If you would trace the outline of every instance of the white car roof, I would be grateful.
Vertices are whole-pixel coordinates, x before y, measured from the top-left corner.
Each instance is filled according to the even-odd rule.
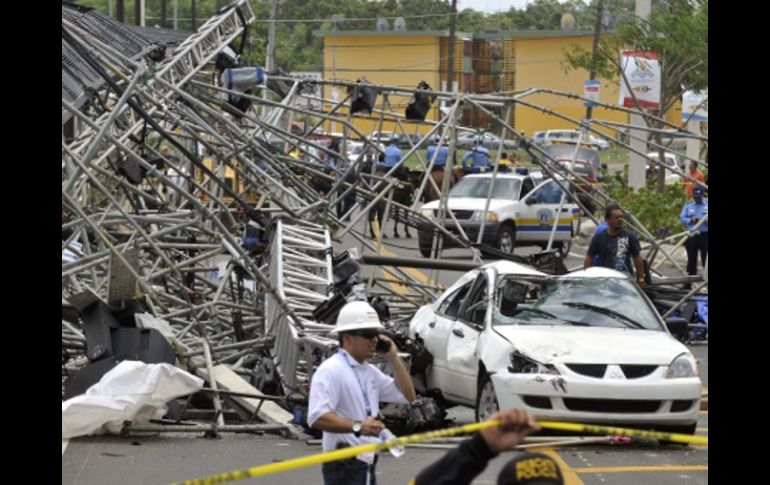
[[[434,303],[442,301],[457,288],[470,281],[476,278],[480,271],[485,271],[489,269],[495,269],[500,276],[510,275],[531,276],[547,276],[547,274],[541,272],[529,266],[506,260],[499,260],[485,264],[478,268],[469,271],[465,273],[453,283],[447,287]]]
[[[629,279],[629,275],[609,268],[596,266],[589,267],[590,268],[562,275],[563,278],[608,278]]]
[[[501,275],[515,275],[538,276],[547,276],[546,273],[541,272],[529,266],[506,260],[501,260],[499,261],[491,262],[482,266],[483,269],[487,269],[491,268],[496,270]]]
[[[656,151],[651,151],[653,152],[648,152],[647,155],[648,157],[652,156],[656,157],[658,156],[658,152]],[[677,156],[677,154],[672,152],[664,152],[664,155],[667,156]]]

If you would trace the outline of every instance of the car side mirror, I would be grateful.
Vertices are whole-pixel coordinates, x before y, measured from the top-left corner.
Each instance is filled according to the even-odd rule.
[[[671,334],[676,336],[686,334],[689,329],[687,320],[681,317],[668,317],[665,321],[668,329]]]
[[[536,203],[537,202],[537,198],[535,197],[530,197],[525,200],[525,204],[528,205],[532,205]]]

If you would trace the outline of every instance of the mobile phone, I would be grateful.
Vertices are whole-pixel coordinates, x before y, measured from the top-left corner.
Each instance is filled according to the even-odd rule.
[[[375,351],[381,353],[387,353],[390,349],[390,345],[391,345],[390,341],[379,339],[376,345]]]

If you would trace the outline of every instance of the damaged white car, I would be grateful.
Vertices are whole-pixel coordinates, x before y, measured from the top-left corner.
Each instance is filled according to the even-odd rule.
[[[429,395],[432,391],[451,403],[475,407],[477,420],[483,420],[496,410],[514,407],[526,409],[538,418],[576,422],[632,425],[691,434],[695,433],[702,387],[695,359],[686,347],[671,335],[687,329],[684,321],[670,321],[668,328],[645,295],[624,275],[609,269],[595,267],[561,276],[548,275],[523,265],[507,261],[497,261],[466,273],[434,303],[420,308],[409,324],[409,337],[421,341],[432,356],[432,363],[425,368],[423,385]]]

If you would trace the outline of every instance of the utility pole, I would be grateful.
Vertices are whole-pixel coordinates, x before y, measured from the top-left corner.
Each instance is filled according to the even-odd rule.
[[[135,25],[140,26],[145,26],[145,0],[135,0],[134,5],[134,21]]]
[[[191,5],[191,13],[192,27],[192,31],[196,31],[196,0],[192,0]]]
[[[275,28],[276,6],[277,0],[271,0],[271,6],[268,39],[266,58],[266,69],[268,73],[274,70],[274,61],[275,39]]]
[[[451,7],[451,11],[449,35],[448,56],[448,73],[447,78],[448,84],[447,88],[449,92],[455,92],[454,73],[455,46],[456,28],[456,0],[452,0]]]
[[[116,17],[118,21],[124,23],[125,19],[124,0],[117,0],[116,5]]]
[[[276,8],[277,0],[271,0],[271,6],[269,22],[269,27],[267,48],[265,66],[266,71],[270,74],[274,69],[275,32],[275,26]],[[263,87],[262,94],[263,99],[268,100],[269,98],[269,91]],[[264,105],[262,111],[262,115],[265,116],[268,110],[267,105]]]
[[[632,151],[629,155],[629,171],[628,182],[629,186],[637,190],[645,186],[645,169],[647,165],[645,157]],[[641,130],[629,129],[630,138],[628,143],[636,152],[646,153],[646,132]],[[651,10],[651,0],[635,0],[635,15],[641,19],[645,19],[649,17]],[[639,126],[646,126],[643,116],[638,114],[631,114],[629,124],[634,127]]]
[[[589,74],[589,80],[596,80],[596,73],[593,67],[597,61],[597,52],[600,35],[603,7],[603,0],[598,0],[594,35],[592,49],[592,68]],[[586,119],[590,120],[592,116],[592,109],[593,105],[589,102],[586,109]]]
[[[161,28],[167,28],[166,24],[167,18],[167,0],[161,0]]]
[[[173,25],[173,29],[176,30],[178,29],[178,0],[173,0],[173,18],[174,16]]]

